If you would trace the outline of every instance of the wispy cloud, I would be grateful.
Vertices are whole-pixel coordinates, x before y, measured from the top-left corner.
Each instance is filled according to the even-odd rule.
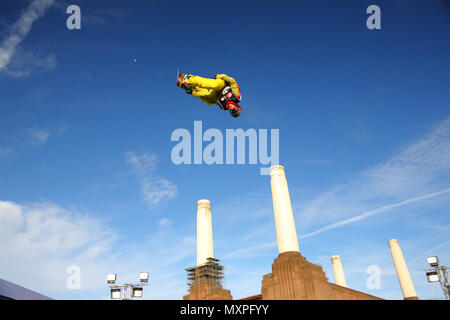
[[[413,262],[417,261],[420,259],[426,257],[430,255],[435,255],[436,251],[441,248],[446,247],[444,246],[450,245],[450,240],[446,241],[445,241],[437,246],[432,248],[432,249],[427,250],[427,251],[420,254],[410,261]]]
[[[143,201],[150,207],[155,207],[165,200],[169,200],[175,198],[177,194],[177,186],[171,181],[156,174],[158,160],[155,154],[146,153],[138,154],[133,151],[126,152],[126,161],[133,166],[133,168],[141,183],[141,190],[144,197]]]
[[[268,248],[275,248],[277,244],[275,241],[273,242],[265,243],[258,245],[253,246],[251,247],[247,247],[229,252],[222,256],[226,259],[235,258],[242,259],[242,257],[251,257],[255,254],[259,252]]]
[[[90,25],[106,24],[111,23],[111,20],[114,21],[122,19],[128,15],[124,11],[112,7],[108,7],[101,10],[94,10],[87,13],[83,15],[83,23]]]
[[[46,68],[50,65],[54,65],[54,57],[51,56],[46,58],[37,58],[32,54],[22,53],[22,55],[12,70],[8,67],[20,44],[31,30],[33,23],[44,15],[46,10],[53,4],[54,0],[33,0],[17,21],[9,28],[9,32],[3,41],[0,46],[0,72],[5,72],[10,75],[20,77],[28,75],[35,67],[42,67]],[[24,64],[24,61],[33,62],[31,66]],[[16,66],[25,67],[25,69],[21,72]]]
[[[437,125],[421,138],[403,147],[388,160],[356,174],[350,181],[333,187],[296,208],[296,221],[305,229],[334,221],[341,220],[358,215],[362,212],[366,212],[370,208],[384,207],[386,203],[396,203],[433,193],[437,190],[444,190],[449,186],[444,184],[444,177],[450,177],[450,117]]]
[[[312,159],[307,159],[301,160],[298,162],[300,165],[309,166],[325,166],[333,164],[333,161],[329,160],[321,159],[314,159],[310,158]]]
[[[171,220],[167,218],[164,218],[159,220],[159,225],[162,226],[168,226],[172,225],[172,221]]]
[[[57,130],[57,134],[60,135],[64,134],[68,129],[69,131],[69,126],[67,125],[63,125],[65,126],[60,126]]]
[[[29,133],[32,139],[33,143],[40,145],[44,145],[47,141],[50,135],[50,131],[42,129],[32,128],[34,129],[29,129]]]
[[[372,190],[378,193],[399,195],[403,195],[403,192],[410,192],[422,188],[426,188],[438,178],[445,174],[450,173],[450,118],[447,118],[433,128],[423,137],[404,147],[393,157],[387,161],[363,172],[361,176],[364,182],[370,182]]]
[[[33,73],[39,73],[53,70],[57,64],[56,59],[54,55],[49,55],[45,56],[39,53],[26,52],[22,49],[18,48],[15,53],[13,58],[8,65],[4,68],[3,72],[7,75],[14,78],[24,78],[28,77]]]
[[[31,142],[36,145],[45,145],[50,137],[51,136],[62,136],[68,129],[69,131],[69,126],[65,125],[63,126],[55,127],[43,129],[44,128],[35,128],[37,127],[26,129],[26,134],[31,138]]]
[[[12,160],[14,156],[11,148],[6,148],[0,147],[0,161],[4,161],[8,162]]]
[[[0,18],[0,25],[3,26],[7,26],[7,24],[8,24],[6,19],[1,17]]]
[[[301,238],[305,238],[313,236],[328,230],[334,229],[352,223],[365,219],[373,215],[382,213],[389,210],[406,205],[412,203],[425,200],[445,194],[450,192],[450,188],[444,190],[424,195],[396,203],[383,206],[374,210],[367,211],[358,215],[352,217],[348,219],[346,219],[336,222],[312,232],[302,235]]]

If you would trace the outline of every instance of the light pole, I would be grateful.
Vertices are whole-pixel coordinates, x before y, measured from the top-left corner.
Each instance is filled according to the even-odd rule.
[[[427,261],[432,268],[430,269],[425,269],[428,282],[440,282],[446,300],[450,300],[450,286],[448,274],[448,266],[439,266],[439,261],[437,256],[427,257]]]
[[[110,295],[111,299],[115,299],[130,300],[134,298],[141,298],[143,295],[143,286],[148,285],[149,273],[147,272],[141,272],[139,278],[140,276],[140,284],[131,284],[116,285],[115,283],[118,276],[114,273],[107,275],[107,282],[110,287]]]

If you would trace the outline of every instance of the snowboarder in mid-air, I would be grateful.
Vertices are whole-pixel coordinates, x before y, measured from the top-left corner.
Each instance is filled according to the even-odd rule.
[[[228,110],[233,118],[238,118],[241,112],[241,106],[237,103],[241,101],[241,95],[239,86],[233,78],[223,74],[218,74],[212,79],[188,74],[184,74],[178,70],[177,86],[187,91],[187,93],[199,98],[208,105],[216,104],[223,110]]]

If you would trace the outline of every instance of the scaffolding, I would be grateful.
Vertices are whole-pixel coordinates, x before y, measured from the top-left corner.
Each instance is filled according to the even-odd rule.
[[[188,287],[189,287],[191,293],[195,293],[196,299],[203,299],[212,292],[217,289],[222,289],[222,281],[224,277],[224,267],[218,262],[221,260],[214,258],[207,258],[207,262],[201,265],[185,269],[187,272]],[[199,288],[203,288],[203,290],[199,290]]]

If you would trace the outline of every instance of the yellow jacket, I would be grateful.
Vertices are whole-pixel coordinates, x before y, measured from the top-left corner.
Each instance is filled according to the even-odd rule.
[[[241,99],[241,96],[240,89],[237,83],[234,78],[230,77],[225,74],[219,74],[215,76],[215,79],[221,79],[225,81],[226,85],[230,86],[231,89],[235,96],[239,99]]]
[[[205,78],[197,76],[190,77],[187,81],[187,86],[194,86],[194,91],[193,89],[192,95],[199,98],[204,102],[209,105],[218,104],[218,99],[219,95],[225,86],[230,86],[234,94],[240,99],[241,97],[240,91],[236,81],[231,77],[224,74],[217,74],[214,79]]]

